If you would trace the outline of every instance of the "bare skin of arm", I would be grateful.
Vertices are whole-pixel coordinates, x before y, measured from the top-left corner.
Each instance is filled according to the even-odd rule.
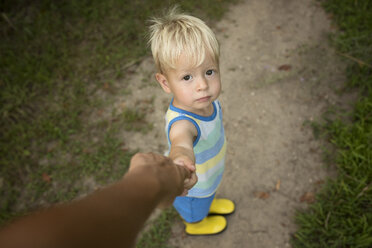
[[[186,179],[184,183],[189,188],[196,184],[197,178],[195,171],[195,158],[193,150],[193,144],[194,140],[197,135],[197,131],[194,125],[190,121],[184,120],[180,120],[173,124],[169,133],[169,137],[171,142],[171,147],[170,151],[169,156],[176,164],[184,166],[191,171],[191,177]],[[188,190],[185,190],[182,195],[186,195]]]
[[[181,194],[184,189],[184,179],[190,176],[190,172],[181,166],[177,166],[168,158],[155,154],[136,154],[131,161],[131,167],[122,180],[89,196],[71,203],[53,207],[17,220],[0,231],[0,247],[4,248],[11,247],[47,248],[72,247],[132,247],[138,233],[153,210],[158,206],[169,206],[177,195]]]

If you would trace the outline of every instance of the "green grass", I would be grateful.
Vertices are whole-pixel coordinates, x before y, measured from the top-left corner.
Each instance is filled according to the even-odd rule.
[[[0,225],[13,217],[42,206],[69,200],[119,179],[126,171],[130,158],[135,151],[129,151],[119,134],[122,130],[146,132],[152,128],[152,123],[146,123],[146,111],[139,109],[126,109],[120,112],[112,108],[112,99],[119,94],[131,94],[126,88],[126,79],[127,69],[138,64],[144,56],[149,55],[145,37],[147,21],[151,16],[156,15],[178,2],[174,0],[165,2],[158,0],[153,1],[145,0],[128,1],[114,0],[63,0],[59,1],[45,0],[24,1],[16,0],[12,1],[6,0],[0,5],[0,87]],[[221,18],[229,1],[195,0],[179,1],[181,9],[200,17],[210,24]],[[114,83],[119,81],[123,82],[118,91]],[[149,242],[145,234],[143,245]],[[109,113],[99,114],[107,109],[111,109]]]
[[[296,217],[299,228],[292,239],[294,247],[366,247],[372,247],[372,117],[372,56],[372,1],[335,0],[322,1],[325,9],[333,15],[333,19],[339,28],[338,32],[332,36],[332,41],[342,57],[347,58],[350,64],[347,70],[348,81],[347,86],[360,89],[360,95],[348,120],[345,120],[345,113],[339,113],[340,117],[326,118],[323,124],[315,124],[317,131],[327,136],[336,149],[334,161],[338,169],[338,175],[336,179],[330,180],[317,196],[317,201],[306,211],[300,212]]]
[[[150,229],[142,235],[142,237],[137,244],[137,248],[166,248],[166,241],[170,238],[173,221],[178,215],[174,208],[162,212],[160,216],[152,223]]]

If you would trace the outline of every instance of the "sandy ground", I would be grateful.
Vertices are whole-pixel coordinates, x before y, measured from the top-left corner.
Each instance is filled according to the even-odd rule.
[[[174,224],[169,244],[175,247],[258,247],[290,247],[290,237],[295,231],[294,217],[296,210],[305,208],[313,199],[313,193],[319,188],[326,177],[334,174],[333,170],[325,166],[322,160],[322,143],[314,138],[311,126],[306,124],[310,121],[320,119],[321,114],[331,106],[337,106],[348,100],[335,93],[342,86],[344,79],[344,66],[328,43],[328,36],[332,29],[329,18],[314,0],[245,0],[232,7],[223,20],[216,25],[215,31],[221,44],[221,70],[223,91],[220,97],[224,113],[224,121],[228,144],[228,152],[225,175],[216,196],[231,198],[236,202],[237,210],[233,215],[227,217],[228,229],[217,236],[193,237],[185,235],[181,220]],[[153,77],[154,69],[151,58],[146,58],[137,69],[131,78],[131,96],[124,96],[117,102],[118,108],[135,107],[144,109],[147,113],[147,119],[155,125],[150,133],[122,133],[127,148],[163,153],[167,147],[164,131],[164,114],[170,98],[156,84]]]

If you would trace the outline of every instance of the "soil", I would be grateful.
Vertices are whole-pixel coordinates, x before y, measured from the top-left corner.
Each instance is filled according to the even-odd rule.
[[[221,45],[221,70],[223,90],[220,99],[223,108],[225,129],[228,142],[228,152],[224,177],[216,197],[227,197],[236,203],[236,212],[227,218],[229,228],[219,235],[198,237],[186,235],[181,221],[177,220],[172,229],[172,236],[168,243],[174,247],[192,248],[203,247],[290,247],[290,239],[296,229],[294,218],[296,211],[307,208],[309,203],[314,202],[314,194],[321,186],[327,177],[335,174],[334,168],[325,166],[323,159],[323,142],[315,138],[312,131],[311,121],[320,120],[322,114],[332,107],[341,105],[350,101],[350,96],[337,94],[343,87],[345,64],[329,45],[329,34],[334,31],[330,19],[318,3],[312,0],[244,0],[231,7],[228,14],[214,28]],[[164,131],[164,115],[169,103],[170,96],[165,94],[155,82],[154,77],[155,69],[151,58],[145,58],[130,78],[130,95],[124,96],[116,102],[118,109],[137,107],[147,113],[147,121],[153,123],[153,129],[145,133],[122,133],[127,148],[147,152],[163,153],[167,147]]]

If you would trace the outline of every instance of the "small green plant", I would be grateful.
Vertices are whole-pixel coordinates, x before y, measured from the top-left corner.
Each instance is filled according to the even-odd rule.
[[[171,208],[161,213],[159,217],[152,223],[150,229],[143,234],[140,239],[137,245],[137,248],[164,248],[168,246],[164,245],[169,238],[171,234],[171,228],[174,220],[178,215],[176,211],[172,208]]]
[[[145,119],[145,113],[142,112],[138,110],[129,109],[125,109],[122,114],[123,124],[124,129],[128,131],[141,131],[145,132],[152,129],[152,124],[146,122]]]

